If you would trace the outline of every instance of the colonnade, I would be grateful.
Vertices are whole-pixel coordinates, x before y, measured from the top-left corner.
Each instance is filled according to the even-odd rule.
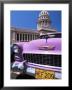
[[[16,42],[25,41],[25,42],[37,39],[38,37],[39,39],[39,34],[35,33],[25,33],[13,32],[12,35],[13,33],[12,37],[11,37],[14,42]]]

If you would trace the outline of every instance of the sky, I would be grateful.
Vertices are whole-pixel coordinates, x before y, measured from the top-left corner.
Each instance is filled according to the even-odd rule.
[[[11,27],[14,27],[26,29],[30,29],[37,30],[37,22],[39,14],[41,11],[36,11],[38,10],[34,11],[29,11],[31,10],[27,11],[11,11],[10,15],[11,15],[10,19],[11,17]],[[61,32],[61,11],[48,11],[51,22],[51,27],[58,29],[56,30],[60,32]]]

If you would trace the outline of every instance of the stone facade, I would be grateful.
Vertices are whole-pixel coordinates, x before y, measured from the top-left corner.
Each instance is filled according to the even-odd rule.
[[[11,27],[11,44],[17,42],[26,42],[40,38],[39,37],[39,33],[35,31],[31,30],[22,29]]]

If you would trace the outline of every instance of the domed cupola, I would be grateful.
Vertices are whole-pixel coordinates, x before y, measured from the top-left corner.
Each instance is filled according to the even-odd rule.
[[[44,29],[46,28],[47,30],[48,26],[49,28],[51,23],[48,11],[44,10],[40,12],[38,19],[37,26],[37,30]]]
[[[43,16],[46,15],[48,16],[48,11],[44,10],[46,11],[41,11],[39,15],[39,17],[43,15]]]

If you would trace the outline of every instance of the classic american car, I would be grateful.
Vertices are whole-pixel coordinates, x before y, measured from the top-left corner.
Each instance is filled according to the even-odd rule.
[[[61,57],[61,33],[52,33],[54,34],[50,33],[52,34],[42,35],[41,35],[39,39],[34,40],[27,42],[20,42],[14,43],[11,47],[11,69],[15,69],[16,71],[19,70],[18,72],[22,71],[22,72],[35,77],[37,79],[61,79],[62,74],[61,71],[62,73]]]

